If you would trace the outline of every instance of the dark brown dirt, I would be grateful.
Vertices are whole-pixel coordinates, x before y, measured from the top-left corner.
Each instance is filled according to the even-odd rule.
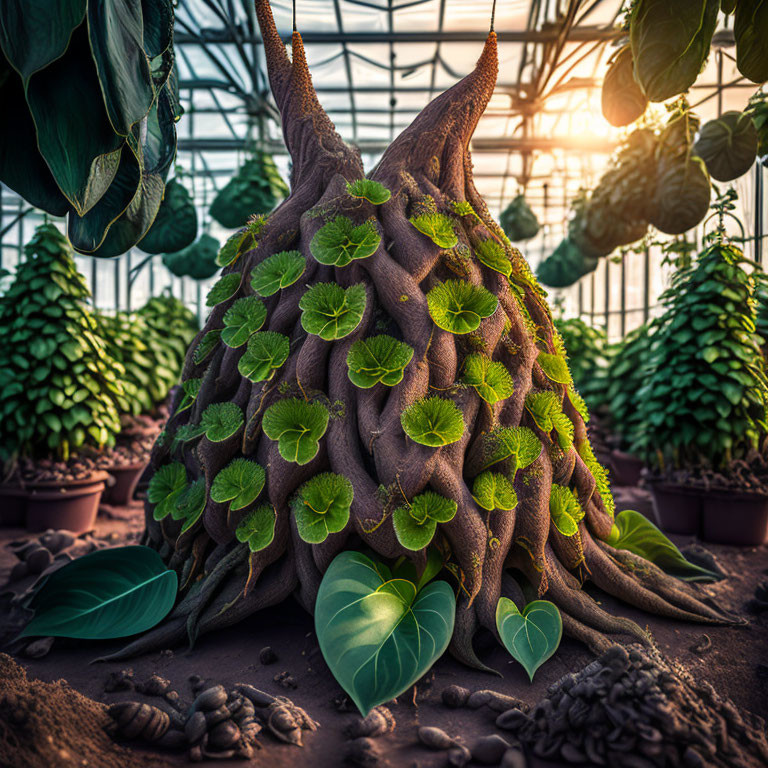
[[[96,711],[103,714],[102,704],[131,698],[157,704],[157,700],[126,690],[107,693],[104,686],[111,673],[130,667],[139,683],[155,672],[168,679],[183,699],[192,699],[189,677],[196,674],[215,684],[249,683],[274,695],[287,695],[321,724],[318,732],[305,735],[305,748],[278,743],[265,735],[254,763],[272,768],[340,768],[349,745],[345,729],[360,717],[351,709],[340,713],[335,703],[345,697],[325,665],[314,636],[312,619],[291,599],[280,606],[263,611],[230,628],[200,639],[193,650],[182,647],[121,662],[90,665],[91,660],[121,645],[58,641],[48,655],[38,659],[18,658],[31,677],[47,682],[65,678],[72,688],[96,700]],[[751,625],[740,629],[687,624],[647,615],[587,587],[608,611],[631,618],[650,628],[663,655],[681,664],[697,680],[709,682],[721,696],[731,698],[738,707],[768,718],[768,681],[763,675],[768,665],[768,614],[748,615],[743,610],[768,570],[768,550],[707,545],[730,575],[712,589],[721,605],[749,616]],[[548,687],[568,672],[580,672],[594,657],[585,647],[565,637],[557,653],[538,671],[532,685],[521,667],[489,636],[479,638],[476,648],[481,658],[504,675],[497,677],[467,668],[448,656],[440,660],[424,680],[390,707],[396,721],[395,731],[372,741],[380,756],[379,766],[431,768],[445,765],[446,753],[430,751],[417,742],[417,728],[423,725],[438,726],[470,746],[478,737],[500,732],[495,725],[496,713],[487,708],[448,710],[439,697],[446,686],[457,683],[472,690],[491,689],[512,695],[533,706],[544,697]],[[99,521],[98,533],[135,531],[142,526],[137,511],[135,521]],[[14,561],[5,549],[0,550],[0,583],[4,582]],[[269,645],[277,656],[277,662],[262,664],[259,653]],[[288,672],[299,687],[287,689],[274,679]],[[0,543],[21,537],[22,530],[0,530]],[[175,765],[187,765],[185,755],[167,756]],[[708,650],[699,650],[705,633],[711,642]],[[42,724],[34,740],[46,737]],[[689,542],[677,537],[679,546]],[[88,763],[110,767],[110,763]]]
[[[161,768],[167,762],[158,756],[137,753],[115,743],[105,730],[110,723],[105,706],[86,697],[72,688],[63,679],[50,683],[27,679],[26,671],[9,656],[0,653],[0,764],[5,768],[53,768],[75,766],[94,768]]]

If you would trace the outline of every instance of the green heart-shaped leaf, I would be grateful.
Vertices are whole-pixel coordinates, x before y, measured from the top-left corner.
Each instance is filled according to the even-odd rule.
[[[390,190],[380,183],[370,179],[358,179],[347,184],[347,192],[350,196],[364,199],[374,205],[380,205],[386,202],[391,198],[391,194]]]
[[[187,484],[187,474],[184,465],[179,462],[175,462],[164,466],[157,470],[150,481],[147,493],[148,501],[155,505],[153,515],[155,520],[161,520],[174,512],[178,498],[185,489]]]
[[[413,582],[400,579],[392,580],[388,568],[357,552],[345,551],[336,557],[324,575],[315,604],[315,627],[322,653],[334,676],[364,716],[375,706],[400,695],[420,679],[447,648],[453,631],[455,612],[455,596],[448,584],[442,581],[430,583],[418,593]]]
[[[304,541],[313,544],[321,543],[331,534],[343,530],[349,520],[351,504],[353,500],[353,489],[351,483],[343,476],[329,472],[318,475],[305,483],[300,487],[292,504],[293,511],[299,534]]]
[[[225,325],[221,335],[221,340],[228,346],[232,348],[238,348],[247,342],[250,336],[257,332],[262,326],[266,319],[267,311],[262,301],[253,295],[237,299],[226,312],[223,318]]]
[[[498,305],[498,298],[481,286],[476,286],[464,280],[449,280],[432,288],[427,295],[429,313],[436,325],[440,328],[454,334],[465,334],[477,330],[482,320],[494,314]]]
[[[238,362],[238,369],[241,374],[253,382],[263,381],[270,378],[276,369],[280,368],[288,358],[290,351],[290,343],[287,337],[276,332],[266,331],[256,333],[249,338],[247,347],[245,352]]]
[[[498,510],[510,511],[515,508],[518,502],[517,495],[511,483],[503,474],[486,471],[475,477],[473,488],[473,497],[480,507],[489,511]]]
[[[193,353],[193,361],[196,365],[202,363],[213,351],[219,343],[222,333],[222,329],[214,329],[206,333],[202,338],[196,347]]]
[[[242,275],[238,272],[233,272],[221,277],[211,288],[208,293],[206,300],[206,306],[212,307],[232,297],[237,291],[241,283]]]
[[[501,362],[493,361],[485,355],[475,353],[467,356],[464,364],[463,381],[474,388],[482,399],[492,405],[511,396],[514,390],[513,380],[507,368]]]
[[[379,383],[393,387],[403,379],[405,367],[410,363],[414,353],[414,348],[387,335],[380,335],[363,340],[358,340],[351,346],[347,356],[348,375],[353,384],[362,388],[370,388]]]
[[[432,447],[444,446],[457,441],[461,438],[464,432],[464,424],[462,412],[453,401],[437,396],[430,396],[416,401],[403,411],[401,415],[401,423],[405,433],[415,442]]]
[[[535,461],[540,455],[543,447],[541,442],[532,430],[526,427],[495,428],[486,436],[483,454],[483,470],[501,461],[509,461],[510,465],[508,476],[513,482],[518,469],[524,469]]]
[[[554,392],[548,391],[527,395],[525,402],[525,406],[532,416],[538,428],[547,433],[556,432],[558,444],[563,451],[569,450],[573,444],[574,432],[574,425],[562,410],[562,398]]]
[[[255,510],[247,514],[245,518],[241,521],[236,530],[236,539],[242,543],[247,543],[252,552],[261,551],[271,544],[274,538],[276,516],[274,508],[269,505],[262,505]]]
[[[235,511],[246,507],[256,500],[265,484],[265,471],[260,465],[253,461],[243,458],[235,458],[214,477],[210,493],[212,501],[219,503],[230,502],[229,509]]]
[[[479,243],[475,250],[475,254],[479,261],[488,267],[508,277],[512,274],[512,265],[506,253],[505,247],[493,239],[488,239]]]
[[[545,375],[552,381],[562,384],[569,384],[571,381],[571,375],[566,360],[562,355],[546,353],[539,351],[537,361]]]
[[[190,529],[200,518],[205,508],[207,499],[205,478],[201,477],[187,486],[179,496],[176,503],[176,510],[172,514],[173,518],[179,520],[185,520],[180,531],[183,533]]]
[[[100,550],[82,556],[49,575],[32,598],[29,607],[35,611],[34,617],[24,629],[20,636],[51,636],[87,639],[107,639],[124,637],[146,631],[160,622],[170,611],[176,599],[178,584],[176,572],[168,569],[156,551],[145,546],[129,546]]]
[[[294,284],[304,272],[306,267],[306,260],[299,251],[294,250],[277,253],[267,258],[256,266],[251,273],[251,284],[253,289],[263,297],[268,297],[280,290]]]
[[[348,217],[340,216],[326,224],[316,233],[310,244],[310,249],[314,258],[321,264],[342,267],[346,266],[353,260],[368,258],[376,251],[381,241],[381,237],[373,221],[367,221],[357,227]]]
[[[531,682],[537,669],[554,654],[560,643],[562,635],[562,619],[559,611],[553,603],[543,600],[537,600],[527,604],[521,614],[514,602],[503,596],[497,604],[496,623],[499,634],[504,645],[512,656],[524,666]]]
[[[240,407],[230,401],[222,403],[213,403],[206,408],[201,417],[200,426],[209,441],[214,442],[222,442],[238,432],[244,422],[244,416]]]
[[[653,523],[640,513],[633,510],[624,510],[617,515],[610,535],[606,542],[616,549],[623,549],[645,558],[675,577],[688,581],[715,581],[722,578],[719,574],[693,564],[686,560],[682,553]]]
[[[299,300],[299,306],[302,311],[301,322],[305,331],[319,336],[326,341],[330,341],[342,338],[348,335],[360,324],[366,307],[366,294],[364,284],[357,284],[345,289],[334,283],[316,283]]]
[[[458,243],[458,238],[454,230],[452,220],[443,214],[434,213],[436,214],[427,214],[411,217],[409,220],[411,224],[423,234],[430,238],[434,244],[441,248],[446,249],[454,248]]]
[[[428,546],[434,536],[438,523],[447,523],[455,516],[458,507],[456,502],[431,491],[427,491],[414,498],[409,506],[398,507],[393,514],[393,523],[396,535],[401,544],[408,549],[415,551],[421,550]]]
[[[575,491],[564,486],[552,483],[550,495],[550,513],[553,524],[563,536],[570,537],[578,534],[578,525],[585,515]]]
[[[297,398],[288,398],[277,402],[267,409],[262,420],[262,428],[269,439],[278,441],[278,447],[280,454],[285,460],[299,464],[306,464],[316,456],[319,450],[319,441],[326,431],[330,414],[326,407],[318,403],[310,403]]]

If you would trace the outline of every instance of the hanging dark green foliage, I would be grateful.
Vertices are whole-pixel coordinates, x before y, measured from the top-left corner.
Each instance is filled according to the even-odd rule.
[[[625,45],[616,52],[612,57],[603,82],[601,97],[602,112],[607,121],[617,127],[629,125],[643,115],[648,105],[648,99],[634,77],[634,63],[630,45]]]
[[[501,214],[499,221],[507,236],[511,241],[516,242],[524,241],[535,237],[539,231],[539,223],[535,214],[525,199],[524,195],[520,194],[514,198]]]
[[[741,251],[729,243],[716,240],[691,264],[674,273],[671,286],[661,297],[665,311],[658,322],[649,358],[650,375],[645,386],[637,393],[643,427],[638,433],[634,448],[653,462],[676,467],[693,468],[708,464],[717,467],[743,456],[766,436],[766,393],[768,384],[759,338],[755,332],[753,301],[754,280],[744,268],[745,260]]]
[[[181,115],[173,69],[173,7],[170,0],[147,3],[106,0],[64,0],[56,4],[43,0],[9,0],[0,4],[0,101],[3,105],[0,121],[0,179],[32,204],[54,215],[68,215],[68,235],[76,250],[101,257],[118,256],[136,243],[149,229],[160,205],[165,180],[176,149],[175,123]]]
[[[137,244],[140,249],[150,254],[173,253],[180,251],[193,243],[197,235],[198,219],[194,203],[187,189],[176,179],[172,179],[166,184],[163,200],[153,223],[148,232]]]
[[[734,35],[736,42],[736,50],[737,66],[740,72],[750,80],[756,83],[763,83],[768,81],[768,52],[766,48],[768,37],[768,0],[740,0],[736,3],[734,19]]]
[[[26,259],[17,268],[14,281],[0,303],[0,330],[4,340],[0,350],[0,458],[6,460],[15,454],[34,458],[54,454],[64,459],[85,444],[98,448],[112,443],[120,428],[119,411],[125,395],[122,366],[111,357],[95,317],[88,305],[89,293],[84,279],[75,266],[71,247],[64,236],[51,224],[39,226],[25,250]]]
[[[555,288],[564,288],[574,284],[583,276],[595,270],[599,261],[598,257],[585,252],[569,238],[565,237],[551,254],[539,264],[536,274],[538,278],[544,285]]]
[[[759,92],[750,99],[750,103],[746,111],[750,116],[754,124],[757,135],[757,150],[756,154],[763,166],[768,165],[768,103],[766,94]]]
[[[241,167],[236,175],[218,193],[210,207],[210,214],[223,227],[235,229],[245,226],[252,215],[269,213],[288,193],[288,188],[280,175],[271,155],[258,150]]]
[[[722,182],[732,181],[749,171],[755,161],[758,143],[757,130],[749,114],[736,111],[727,111],[718,118],[706,123],[701,129],[699,137],[693,148],[694,153],[703,160],[711,177]]]
[[[175,275],[179,277],[189,276],[197,280],[202,280],[212,277],[220,268],[216,261],[220,246],[219,242],[209,234],[203,233],[199,239],[187,247],[178,252],[162,254],[163,264]]]
[[[650,101],[660,102],[687,91],[701,72],[708,56],[719,10],[720,0],[686,0],[682,2],[671,2],[667,0],[637,0],[632,7],[629,28],[635,78]]]

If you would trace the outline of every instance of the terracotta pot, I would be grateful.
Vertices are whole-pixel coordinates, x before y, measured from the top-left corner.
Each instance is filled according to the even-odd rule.
[[[703,490],[687,486],[656,482],[649,484],[653,497],[656,522],[663,531],[670,533],[690,535],[698,535],[700,531],[703,505]]]
[[[65,529],[79,534],[92,529],[96,519],[99,504],[105,485],[106,473],[98,472],[80,480],[56,483],[51,481],[28,484],[29,494],[27,506],[27,531],[37,531]]]
[[[639,483],[644,463],[641,459],[631,454],[618,450],[611,451],[611,464],[614,470],[614,475],[613,479],[616,485],[627,486],[635,486]]]
[[[712,490],[704,497],[701,539],[709,542],[742,546],[757,546],[768,543],[768,496],[756,494]]]
[[[138,482],[148,462],[142,462],[135,464],[116,466],[107,470],[114,480],[114,484],[106,487],[103,496],[103,502],[115,506],[127,506],[132,502]]]
[[[23,527],[26,519],[28,490],[12,483],[7,485],[0,485],[0,527]]]

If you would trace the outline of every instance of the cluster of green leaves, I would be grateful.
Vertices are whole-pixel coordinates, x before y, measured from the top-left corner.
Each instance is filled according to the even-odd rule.
[[[170,295],[160,295],[150,299],[138,312],[153,333],[157,344],[162,344],[173,357],[174,361],[174,369],[181,371],[189,346],[199,330],[199,324],[196,315],[190,310],[178,299]]]
[[[499,222],[507,237],[513,242],[519,242],[531,239],[539,233],[539,222],[522,193],[513,199],[500,215]]]
[[[556,440],[562,451],[567,451],[573,446],[574,425],[563,411],[562,396],[556,392],[546,391],[527,395],[525,402],[526,409],[532,417],[538,428],[549,435],[554,431],[556,435]]]
[[[347,357],[348,375],[353,384],[361,388],[370,388],[379,383],[389,386],[394,386],[402,381],[405,367],[409,364],[415,352],[412,347],[389,336],[383,334],[354,342],[350,348]]]
[[[675,272],[670,287],[661,297],[664,310],[653,338],[649,359],[650,373],[644,386],[638,393],[643,429],[635,441],[635,449],[653,461],[689,468],[708,464],[719,466],[744,455],[750,447],[757,446],[766,434],[766,370],[760,347],[762,341],[755,331],[753,298],[754,281],[744,268],[745,260],[740,250],[728,243],[717,241],[702,252],[696,260]]]
[[[464,432],[464,424],[462,412],[454,402],[448,399],[437,396],[429,396],[416,401],[406,408],[401,415],[401,422],[404,432],[417,443],[431,447],[438,447],[450,444],[460,440]]]
[[[652,341],[651,326],[642,325],[608,348],[608,365],[605,371],[605,402],[609,415],[611,431],[620,438],[622,446],[626,451],[642,432],[643,424],[639,409],[638,393],[644,384],[648,373],[648,360]]]
[[[756,83],[764,83],[768,78],[768,63],[764,49],[764,38],[768,20],[768,10],[762,2],[734,2],[730,0],[697,0],[683,4],[669,3],[662,0],[637,0],[632,6],[629,21],[630,44],[634,63],[634,76],[650,101],[661,102],[686,91],[692,86],[703,69],[708,57],[720,10],[734,14],[733,28],[736,45],[737,66],[742,75]]]
[[[322,654],[333,675],[365,717],[373,707],[400,695],[417,682],[446,650],[452,636],[455,617],[455,595],[446,581],[431,581],[443,564],[439,562],[425,574],[417,583],[383,564],[354,551],[344,551],[335,558],[323,576],[315,606],[315,628]]]
[[[123,380],[125,392],[122,407],[123,411],[136,415],[150,412],[165,401],[171,388],[177,383],[181,372],[180,360],[175,351],[155,329],[148,324],[142,315],[119,312],[112,316],[104,314],[98,315],[98,322],[110,356],[121,364],[124,370]]]
[[[198,224],[196,207],[190,193],[177,177],[166,183],[162,201],[156,216],[148,232],[137,244],[140,249],[150,254],[173,253],[180,251],[193,243],[197,235]]]
[[[185,532],[199,521],[206,504],[205,478],[201,477],[189,482],[186,469],[181,462],[172,462],[159,468],[150,481],[147,493],[147,499],[153,506],[153,519],[160,521],[170,516],[174,521],[182,521],[181,533]]]
[[[0,302],[0,326],[5,340],[0,347],[0,389],[3,395],[0,405],[0,449],[5,460],[14,455],[38,457],[54,454],[64,458],[84,445],[99,447],[112,444],[120,428],[119,414],[125,393],[123,368],[109,353],[98,323],[88,304],[90,296],[84,280],[75,267],[71,246],[52,224],[39,226],[25,250],[25,260],[18,266],[13,283]]]
[[[171,0],[150,3],[48,2],[41,0],[11,0],[0,4],[0,102],[3,106],[0,122],[0,179],[36,207],[58,216],[68,215],[68,236],[77,251],[101,257],[113,257],[125,252],[147,233],[159,209],[166,178],[176,150],[175,122],[180,116],[172,39],[174,11]]]
[[[173,274],[178,277],[190,277],[196,280],[205,280],[216,274],[219,269],[217,258],[220,248],[219,242],[209,234],[204,232],[198,239],[180,250],[163,253],[162,260],[165,267]]]
[[[498,305],[498,298],[482,286],[477,286],[463,280],[449,280],[434,287],[427,294],[428,309],[431,317],[438,327],[451,333],[459,335],[473,332],[479,327],[482,320],[494,314]]]
[[[354,494],[352,485],[343,475],[327,472],[314,477],[300,486],[292,502],[291,506],[299,535],[305,541],[311,544],[318,544],[324,541],[330,534],[342,531],[348,523]]]
[[[368,258],[377,250],[381,241],[381,236],[374,221],[366,221],[356,226],[347,216],[339,216],[321,227],[310,242],[310,249],[313,256],[320,264],[339,267],[347,266],[354,260]]]
[[[419,551],[427,547],[432,540],[436,532],[438,523],[446,523],[453,519],[456,514],[458,507],[457,503],[432,491],[426,491],[413,498],[410,503],[395,509],[393,513],[393,525],[398,541],[407,549],[414,551]]]
[[[217,194],[210,207],[210,214],[223,227],[233,229],[245,226],[253,214],[268,214],[288,193],[288,188],[281,176],[271,155],[258,149],[245,161],[236,174]]]
[[[576,388],[585,400],[590,409],[594,409],[603,401],[605,372],[608,363],[607,354],[607,336],[602,328],[591,326],[579,318],[555,318],[554,325],[561,338],[566,351],[571,375]]]

